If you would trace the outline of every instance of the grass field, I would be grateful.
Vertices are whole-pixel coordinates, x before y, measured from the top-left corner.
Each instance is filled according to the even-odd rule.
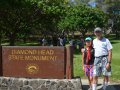
[[[113,81],[120,81],[120,40],[117,40],[111,37],[109,37],[110,40],[113,46],[113,51],[112,49],[113,55],[112,62],[111,66],[112,64],[112,75],[110,79]],[[86,78],[84,75],[84,73],[82,69],[82,68],[81,64],[82,66],[81,53],[77,53],[79,52],[77,50],[76,53],[74,55],[74,77],[79,77],[80,76],[82,78]]]

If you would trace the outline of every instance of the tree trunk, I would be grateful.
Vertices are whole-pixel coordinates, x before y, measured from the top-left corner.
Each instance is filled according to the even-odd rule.
[[[2,36],[0,32],[0,47],[2,43]]]
[[[15,35],[11,34],[9,38],[9,42],[10,44],[8,45],[12,46],[15,46]]]
[[[116,39],[120,38],[119,37],[119,33],[116,29]]]
[[[81,32],[83,36],[84,39],[85,37],[86,32],[87,34],[87,30],[85,29]]]
[[[75,34],[74,36],[74,31],[72,31],[72,38],[74,38]]]
[[[83,38],[85,38],[85,32],[82,32]]]

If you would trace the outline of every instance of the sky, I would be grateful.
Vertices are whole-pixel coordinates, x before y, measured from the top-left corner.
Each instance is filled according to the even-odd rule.
[[[91,0],[88,2],[88,6],[89,5],[93,7],[96,7],[97,3],[96,4],[95,0]]]
[[[95,1],[97,0],[89,0],[88,5],[93,6],[91,7],[96,7],[96,3],[97,4]],[[74,0],[70,0],[73,2],[74,2]],[[82,0],[80,0],[80,1],[81,1]]]

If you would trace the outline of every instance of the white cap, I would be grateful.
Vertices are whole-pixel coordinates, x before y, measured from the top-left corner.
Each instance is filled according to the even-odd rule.
[[[99,31],[102,32],[102,29],[99,27],[98,27],[94,29],[94,33],[95,32]]]

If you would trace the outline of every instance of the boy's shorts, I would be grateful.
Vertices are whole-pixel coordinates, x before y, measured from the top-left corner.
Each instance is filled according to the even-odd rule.
[[[93,65],[84,65],[85,71],[85,75],[88,76],[93,77]]]
[[[111,76],[111,67],[108,71],[106,68],[106,66],[108,62],[108,57],[106,56],[102,57],[96,57],[94,61],[93,74],[93,76],[100,76],[101,74],[101,73],[105,76]]]

